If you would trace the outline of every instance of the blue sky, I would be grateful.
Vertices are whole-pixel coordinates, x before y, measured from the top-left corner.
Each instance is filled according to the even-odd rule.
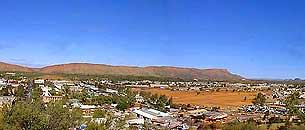
[[[144,66],[159,65],[202,68],[225,68],[233,72],[249,78],[293,78],[298,77],[305,78],[305,0],[257,0],[253,1],[241,0],[130,0],[48,0],[0,0],[0,61],[36,67],[60,63],[85,62],[118,65],[125,65]]]

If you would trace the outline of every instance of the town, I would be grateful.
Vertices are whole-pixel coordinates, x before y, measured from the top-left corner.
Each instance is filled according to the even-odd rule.
[[[49,130],[59,129],[102,130],[135,129],[150,130],[159,129],[182,130],[202,130],[217,129],[221,130],[256,129],[284,130],[286,128],[304,129],[305,125],[295,125],[305,123],[305,88],[301,82],[269,82],[265,81],[255,82],[247,82],[244,79],[238,82],[214,81],[202,81],[195,79],[188,81],[173,81],[143,80],[120,80],[114,81],[106,78],[100,79],[80,79],[74,78],[68,79],[60,79],[34,78],[23,73],[15,72],[1,72],[0,77],[0,106],[1,110],[0,119],[0,129],[44,129]]]

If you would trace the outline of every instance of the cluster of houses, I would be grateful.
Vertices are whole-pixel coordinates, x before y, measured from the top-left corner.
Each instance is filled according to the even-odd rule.
[[[15,93],[17,88],[21,86],[27,91],[30,91],[32,85],[38,86],[42,91],[41,97],[45,103],[63,100],[63,98],[71,93],[80,93],[85,92],[92,96],[108,96],[119,93],[118,89],[121,87],[144,88],[155,88],[176,90],[185,91],[210,91],[216,88],[226,90],[247,91],[270,90],[271,88],[272,94],[267,95],[272,99],[272,101],[263,106],[255,105],[249,105],[243,106],[237,111],[216,110],[199,106],[190,105],[186,110],[170,108],[166,113],[152,108],[147,105],[145,99],[141,95],[137,94],[135,98],[137,106],[120,111],[115,107],[119,104],[104,104],[88,105],[78,99],[70,99],[65,105],[65,107],[72,108],[78,108],[82,110],[83,117],[90,118],[98,123],[102,122],[106,119],[94,119],[93,116],[95,111],[101,109],[113,113],[116,119],[126,119],[126,127],[143,128],[146,123],[150,124],[160,129],[166,128],[171,129],[187,130],[191,127],[197,126],[201,123],[207,124],[232,122],[234,119],[243,122],[252,119],[262,120],[264,114],[268,113],[272,115],[280,117],[286,115],[288,112],[281,100],[288,96],[294,92],[300,92],[300,99],[305,98],[305,91],[301,88],[296,88],[292,86],[284,84],[266,84],[268,83],[256,84],[233,83],[225,82],[199,82],[195,80],[191,82],[165,82],[144,80],[142,81],[121,81],[114,83],[108,80],[94,81],[81,81],[59,80],[51,80],[39,79],[33,80],[32,84],[26,83],[26,77],[19,79],[20,80],[0,78],[0,90],[4,88],[10,88],[8,93]],[[16,99],[16,97],[9,95],[7,96],[0,96],[0,108],[2,107],[12,105]],[[297,106],[301,109],[305,111],[305,104],[303,102]],[[7,75],[17,75],[13,73],[7,73]],[[103,86],[103,88],[96,86],[96,84]]]

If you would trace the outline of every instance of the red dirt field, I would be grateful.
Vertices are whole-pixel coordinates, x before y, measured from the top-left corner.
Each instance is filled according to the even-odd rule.
[[[246,105],[251,104],[257,93],[258,92],[234,92],[230,91],[226,92],[227,91],[215,92],[201,92],[198,96],[196,91],[175,91],[159,89],[147,89],[143,90],[139,89],[135,89],[133,90],[139,91],[143,91],[150,92],[153,94],[165,95],[169,97],[172,97],[174,103],[185,104],[190,104],[203,106],[210,107],[221,107],[222,109],[233,108],[237,108],[243,105]],[[244,101],[244,99],[246,96],[248,100]]]

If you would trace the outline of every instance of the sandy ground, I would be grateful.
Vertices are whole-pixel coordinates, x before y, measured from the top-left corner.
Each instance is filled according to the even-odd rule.
[[[196,91],[174,91],[159,89],[148,89],[146,90],[141,90],[143,91],[152,92],[150,93],[156,94],[165,95],[173,98],[173,102],[176,103],[187,104],[191,104],[209,107],[218,106],[216,107],[227,108],[236,108],[245,105],[251,104],[257,93],[258,92],[234,92],[230,91],[228,92],[224,91],[218,92],[201,92],[198,96]],[[248,98],[245,102],[244,98],[246,97]],[[138,91],[141,89],[134,89]]]

